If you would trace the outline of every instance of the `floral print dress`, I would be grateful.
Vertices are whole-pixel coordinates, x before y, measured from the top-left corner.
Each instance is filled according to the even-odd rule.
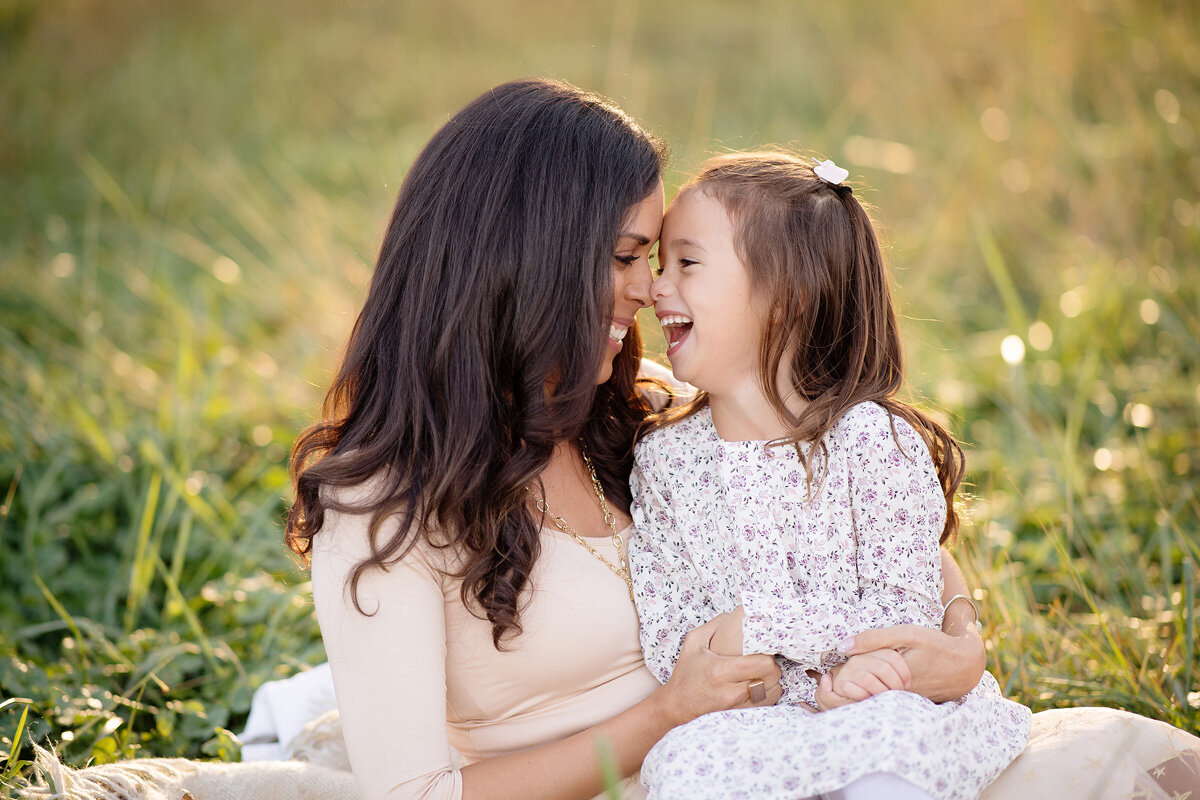
[[[846,659],[837,649],[844,638],[869,629],[909,623],[940,629],[942,614],[939,540],[947,508],[930,454],[915,429],[874,402],[849,409],[823,439],[828,458],[815,454],[811,485],[794,448],[721,440],[707,408],[646,436],[636,447],[632,479],[635,533],[628,547],[646,664],[661,682],[669,677],[687,632],[717,615],[744,605],[744,652],[777,654],[785,694],[777,706],[711,713],[673,730],[646,756],[641,777],[652,798],[806,798],[838,789],[869,773],[894,773],[941,800],[972,799],[1025,748],[1031,711],[1004,698],[989,672],[962,700],[938,704],[912,692],[891,691],[836,709],[814,714],[796,703],[813,701],[817,682],[806,671],[825,672]]]

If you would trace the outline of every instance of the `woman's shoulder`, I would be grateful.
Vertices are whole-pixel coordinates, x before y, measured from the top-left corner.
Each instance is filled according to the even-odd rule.
[[[321,501],[326,507],[351,509],[363,507],[373,504],[385,498],[389,492],[392,476],[386,468],[377,471],[366,479],[356,484],[344,485],[323,485],[320,490]]]
[[[326,487],[321,491],[325,508],[323,524],[313,537],[313,561],[324,558],[354,564],[367,560],[401,534],[400,528],[406,522],[405,506],[401,503],[388,504],[389,496],[395,492],[394,485],[386,471],[382,470],[362,482],[348,486]],[[398,563],[428,568],[440,573],[447,567],[449,543],[444,533],[426,526],[413,525],[406,537],[401,552],[407,551]],[[376,512],[380,508],[385,509],[372,536]]]

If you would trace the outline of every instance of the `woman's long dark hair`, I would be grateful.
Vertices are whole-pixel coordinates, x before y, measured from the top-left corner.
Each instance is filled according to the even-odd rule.
[[[292,451],[291,470],[296,496],[287,521],[286,538],[291,549],[306,558],[329,510],[370,515],[370,556],[354,567],[347,585],[358,611],[357,586],[365,571],[395,565],[424,535],[432,545],[454,547],[465,606],[492,624],[494,643],[520,630],[518,601],[539,553],[538,527],[527,509],[526,488],[547,464],[557,440],[581,438],[611,501],[628,509],[633,436],[649,411],[634,388],[642,348],[635,328],[630,330],[607,383],[596,385],[612,310],[614,248],[625,216],[658,184],[665,156],[664,147],[609,101],[559,81],[532,80],[507,83],[486,92],[452,117],[419,154],[400,189],[364,305],[352,332],[340,371],[325,400],[322,420],[301,434]],[[372,480],[370,496],[351,505],[339,490]]]
[[[811,164],[779,151],[724,155],[709,160],[681,191],[702,191],[722,203],[734,224],[736,251],[748,271],[756,292],[769,300],[772,318],[778,320],[765,331],[759,357],[759,374],[766,397],[790,432],[774,444],[822,443],[818,453],[827,456],[822,438],[848,410],[856,404],[871,400],[907,422],[919,433],[929,450],[948,506],[941,542],[950,541],[958,531],[958,519],[954,499],[965,470],[964,454],[952,435],[929,416],[897,397],[903,383],[902,347],[884,259],[869,216],[848,185],[828,183],[816,175]],[[693,414],[707,403],[707,395],[701,391],[690,403],[664,413],[645,427],[643,433]],[[786,360],[790,388],[808,403],[798,415],[790,413],[776,379]],[[813,459],[797,448],[812,483]]]

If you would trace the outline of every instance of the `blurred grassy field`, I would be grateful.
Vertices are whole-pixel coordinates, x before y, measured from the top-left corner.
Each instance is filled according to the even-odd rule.
[[[233,758],[253,688],[324,659],[303,576],[281,545],[288,445],[316,410],[360,302],[386,216],[409,161],[446,117],[485,87],[519,75],[553,75],[609,94],[673,146],[673,185],[712,152],[782,142],[841,162],[878,209],[906,317],[912,383],[969,444],[972,520],[957,551],[981,597],[992,668],[1012,696],[1038,708],[1083,704],[1117,705],[1200,732],[1200,656],[1196,643],[1200,446],[1200,15],[1192,3],[692,3],[410,2],[172,3],[0,1],[0,590],[0,736],[25,735],[0,771],[7,780],[19,769],[28,737],[61,744],[71,764],[153,754]]]

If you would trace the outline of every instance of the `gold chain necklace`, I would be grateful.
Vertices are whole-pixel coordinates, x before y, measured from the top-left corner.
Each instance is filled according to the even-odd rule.
[[[617,553],[618,565],[615,565],[597,551],[583,536],[561,517],[553,512],[544,498],[538,496],[530,486],[526,491],[534,500],[539,511],[551,518],[557,528],[572,537],[596,558],[603,563],[627,585],[631,601],[634,597],[631,575],[626,559],[622,551],[623,540],[616,527],[616,519],[610,508],[592,462],[581,444],[580,452],[590,475],[592,483],[606,522],[611,532],[611,539]]]

